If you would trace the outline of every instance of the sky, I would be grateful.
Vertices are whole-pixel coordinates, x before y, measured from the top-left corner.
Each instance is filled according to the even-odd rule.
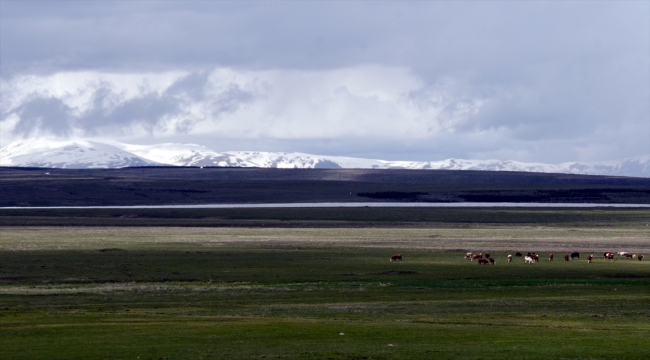
[[[411,1],[318,1],[308,2],[288,1],[22,1],[0,0],[0,146],[22,139],[52,138],[109,140],[135,144],[171,142],[200,144],[218,151],[278,151],[397,160],[431,161],[451,158],[515,160],[533,162],[600,161],[650,154],[650,1]]]

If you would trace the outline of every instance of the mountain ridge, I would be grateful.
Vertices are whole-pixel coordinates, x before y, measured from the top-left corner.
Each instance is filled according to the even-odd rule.
[[[449,159],[438,161],[394,161],[336,156],[326,156],[295,152],[215,151],[204,146],[193,144],[164,143],[151,145],[137,145],[112,142],[112,144],[86,140],[67,140],[33,139],[15,142],[0,149],[0,166],[59,168],[115,168],[145,166],[247,167],[296,169],[295,168],[391,169],[512,171],[619,176],[650,177],[650,155],[615,160],[595,162],[567,162],[559,164],[529,163],[510,160],[479,160]]]

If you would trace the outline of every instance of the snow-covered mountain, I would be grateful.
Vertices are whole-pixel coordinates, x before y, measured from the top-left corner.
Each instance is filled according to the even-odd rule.
[[[163,143],[164,144],[146,145],[140,145],[122,144],[118,145],[124,150],[135,154],[141,157],[160,163],[178,166],[200,166],[241,167],[259,167],[259,165],[245,160],[229,153],[218,153],[203,146],[192,144],[185,144]]]
[[[151,166],[164,165],[187,166],[216,166],[278,168],[346,168],[369,169],[433,169],[511,171],[583,174],[621,176],[650,177],[650,155],[618,160],[585,163],[571,162],[558,164],[528,163],[506,160],[473,160],[451,159],[425,162],[405,161],[392,161],[345,157],[312,155],[303,153],[227,151],[217,152],[203,146],[192,144],[177,144],[169,143],[150,145],[135,145],[118,143],[108,144],[84,140],[64,141],[39,139],[20,141],[0,149],[0,166],[48,167],[65,168],[115,168],[133,166]]]
[[[38,167],[55,168],[116,168],[138,166],[154,166],[163,164],[142,158],[132,153],[108,144],[91,141],[79,140],[62,141],[58,140],[40,139],[36,140],[28,140],[16,142],[0,149],[0,166]]]

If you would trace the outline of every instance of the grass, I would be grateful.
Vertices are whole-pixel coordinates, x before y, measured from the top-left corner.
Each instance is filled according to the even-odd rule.
[[[511,225],[543,227],[614,228],[642,228],[650,225],[650,209],[644,208],[610,209],[606,208],[576,209],[538,208],[532,209],[518,208],[313,208],[229,209],[14,209],[0,209],[0,226],[140,226],[233,227],[291,227],[295,228],[324,227],[340,228],[345,227],[393,227],[411,228],[416,227],[441,228],[513,226]]]
[[[562,254],[579,248],[582,254],[632,249],[638,253],[650,254],[650,232],[642,222],[625,222],[612,227],[593,227],[489,224],[420,228],[288,228],[68,227],[3,227],[0,235],[0,358],[23,359],[44,358],[221,359],[346,359],[495,358],[646,359],[650,354],[650,261],[624,260],[543,261],[525,266],[520,258],[508,264],[504,257],[514,251]],[[462,258],[465,251],[490,251],[498,265],[480,266]],[[387,261],[392,252],[402,252],[405,261],[398,263]]]

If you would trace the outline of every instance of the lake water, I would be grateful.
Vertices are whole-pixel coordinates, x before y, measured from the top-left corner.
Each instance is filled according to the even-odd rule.
[[[324,202],[322,203],[277,203],[271,204],[267,203],[263,204],[213,204],[191,205],[146,205],[124,206],[62,206],[40,207],[0,207],[0,209],[225,209],[248,208],[334,208],[338,207],[353,208],[363,207],[384,208],[390,207],[409,208],[423,207],[440,208],[463,208],[467,207],[498,208],[514,207],[519,208],[634,208],[650,208],[650,204],[605,204],[583,203],[509,203],[505,202],[499,203],[478,203],[474,202],[454,203],[428,203],[418,202],[414,203],[398,202],[351,202],[347,203],[333,202]]]

